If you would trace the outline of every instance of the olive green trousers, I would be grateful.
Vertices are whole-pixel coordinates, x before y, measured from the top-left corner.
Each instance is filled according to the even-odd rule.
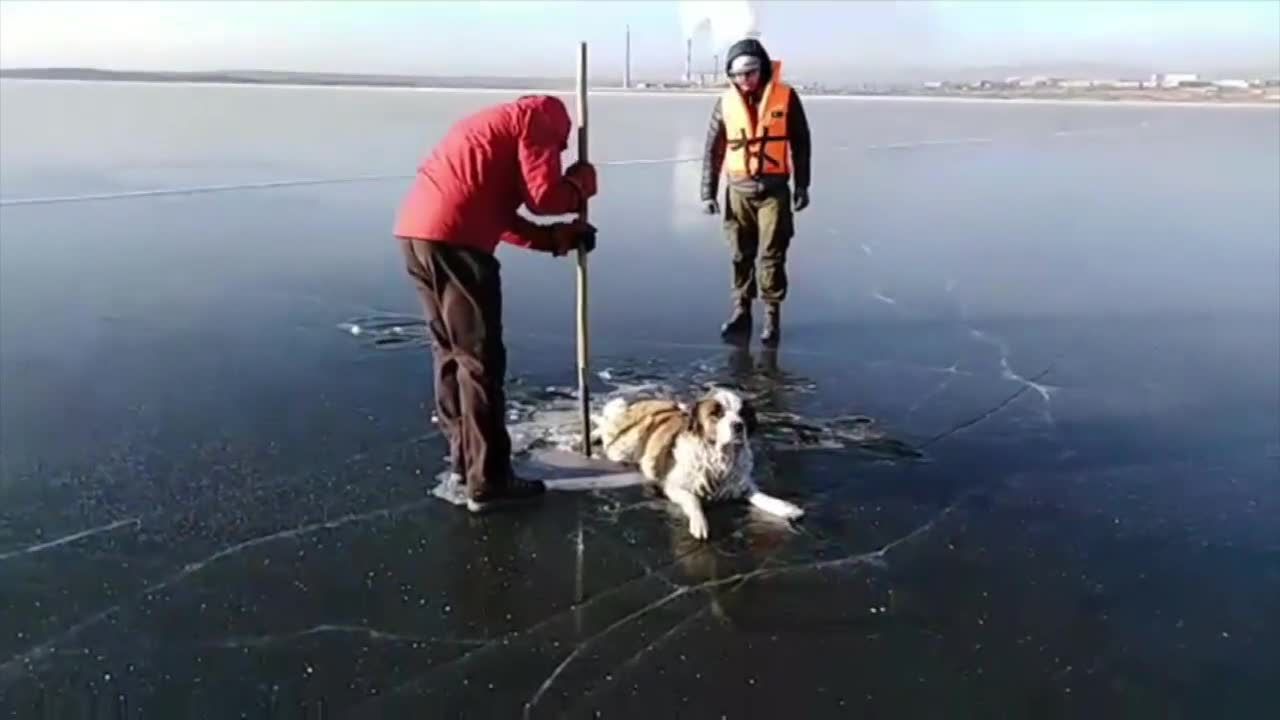
[[[776,304],[783,302],[787,296],[788,284],[786,265],[787,254],[794,231],[790,189],[785,185],[758,196],[743,193],[731,187],[727,188],[724,215],[724,228],[732,254],[732,299],[737,307],[746,308],[759,296],[767,303]]]

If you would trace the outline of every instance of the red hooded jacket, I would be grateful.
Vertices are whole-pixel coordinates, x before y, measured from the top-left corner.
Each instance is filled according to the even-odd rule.
[[[537,215],[560,215],[578,211],[582,202],[579,189],[563,175],[560,157],[566,146],[572,122],[562,101],[551,96],[530,96],[479,111],[457,123],[419,167],[415,181],[400,208],[393,233],[399,237],[457,244],[493,254],[499,241],[547,252],[554,250],[550,232],[516,214],[522,204]]]

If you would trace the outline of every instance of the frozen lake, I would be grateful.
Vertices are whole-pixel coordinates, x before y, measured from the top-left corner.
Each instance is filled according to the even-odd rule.
[[[389,231],[418,159],[463,113],[512,96],[494,93],[0,81],[0,714],[9,717],[200,717],[339,717],[768,716],[1258,717],[1273,705],[1280,636],[1280,110],[1270,109],[806,99],[815,142],[813,205],[797,217],[783,347],[776,354],[725,347],[715,333],[728,308],[729,257],[717,220],[700,214],[697,177],[710,97],[595,95],[592,100],[592,158],[602,163],[590,295],[596,398],[639,384],[688,392],[710,381],[742,385],[763,411],[762,485],[806,507],[807,518],[791,530],[733,508],[711,514],[713,543],[691,543],[679,518],[638,489],[552,496],[531,511],[477,519],[430,496],[446,448],[430,424],[430,357],[412,317],[420,313]],[[502,248],[513,426],[522,444],[554,443],[574,416],[573,263]]]

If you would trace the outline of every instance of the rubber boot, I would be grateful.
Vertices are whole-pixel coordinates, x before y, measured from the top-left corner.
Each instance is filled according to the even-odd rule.
[[[545,493],[546,489],[545,484],[540,480],[526,480],[518,477],[512,476],[505,485],[483,496],[478,497],[474,496],[468,498],[467,503],[468,510],[474,514],[481,514],[495,510],[518,505],[541,498]]]
[[[761,336],[761,342],[766,347],[775,348],[779,345],[780,339],[780,304],[768,304],[766,307],[766,314],[764,326]]]
[[[742,339],[750,334],[753,322],[751,313],[750,305],[737,305],[729,319],[721,327],[721,336],[725,339]]]

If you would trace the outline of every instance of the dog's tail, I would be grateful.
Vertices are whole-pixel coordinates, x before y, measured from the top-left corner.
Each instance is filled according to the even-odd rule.
[[[625,398],[618,397],[611,400],[603,407],[601,416],[603,420],[610,421],[615,421],[625,413],[629,404]]]
[[[628,402],[623,398],[615,398],[606,403],[595,423],[596,432],[595,433],[602,444],[607,447],[615,439],[620,428],[620,423],[628,408]]]

